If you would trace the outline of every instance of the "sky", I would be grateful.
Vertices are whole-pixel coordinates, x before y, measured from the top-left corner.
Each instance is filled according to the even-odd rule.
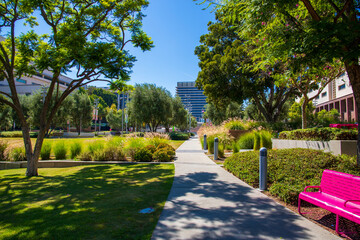
[[[143,30],[150,36],[154,42],[155,47],[151,51],[143,52],[139,49],[131,47],[127,48],[132,55],[136,56],[137,60],[132,70],[131,79],[128,84],[134,85],[144,83],[152,83],[165,88],[171,92],[174,97],[175,93],[176,83],[182,81],[195,81],[199,70],[197,57],[194,53],[195,47],[199,45],[200,36],[207,33],[207,25],[209,21],[214,21],[214,14],[210,9],[202,10],[207,6],[203,5],[198,5],[192,0],[150,0],[150,3],[144,12],[146,16],[143,21]],[[99,83],[95,85],[105,86]]]

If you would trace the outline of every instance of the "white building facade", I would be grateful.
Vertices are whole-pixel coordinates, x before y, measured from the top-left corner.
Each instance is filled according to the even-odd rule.
[[[327,85],[324,90],[320,93],[321,94],[312,101],[315,107],[315,111],[318,112],[322,110],[330,111],[332,109],[337,109],[340,114],[341,121],[348,122],[358,122],[357,115],[358,110],[356,106],[352,88],[347,73],[344,73],[336,79]],[[308,94],[309,98],[313,96],[318,92],[313,91]]]

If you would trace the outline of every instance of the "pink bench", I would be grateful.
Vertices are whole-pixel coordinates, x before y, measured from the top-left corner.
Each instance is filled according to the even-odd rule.
[[[336,231],[339,235],[339,216],[343,217],[360,224],[360,177],[353,175],[330,170],[324,170],[322,177],[320,186],[309,186],[305,187],[304,191],[299,194],[298,207],[299,212],[301,215],[301,199],[336,214]],[[310,188],[315,188],[320,189],[316,192],[306,192]]]

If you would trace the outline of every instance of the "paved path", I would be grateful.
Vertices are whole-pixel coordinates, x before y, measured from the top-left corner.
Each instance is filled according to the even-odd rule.
[[[156,228],[151,239],[268,239],[339,239],[339,238],[301,216],[294,213],[252,188],[217,165],[204,155],[199,142],[197,138],[193,138],[182,145],[176,152],[178,157],[175,163],[175,176],[172,188]]]

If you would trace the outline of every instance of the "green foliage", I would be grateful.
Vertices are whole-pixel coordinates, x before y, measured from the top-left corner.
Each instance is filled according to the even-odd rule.
[[[260,148],[260,144],[261,136],[258,132],[254,132],[254,145],[253,150],[256,151],[254,150],[259,150]]]
[[[171,132],[169,135],[172,141],[173,140],[188,140],[189,138],[189,137],[188,133],[176,132]]]
[[[10,160],[13,161],[26,161],[26,157],[25,148],[23,147],[16,147],[12,149],[10,155]]]
[[[239,120],[231,120],[225,123],[225,128],[229,129],[230,130],[247,130],[245,125],[244,122],[243,122]]]
[[[264,147],[268,149],[272,149],[272,143],[271,139],[272,137],[272,133],[268,131],[267,131],[264,130],[259,132],[260,138],[260,148]]]
[[[82,149],[82,144],[78,142],[73,142],[70,147],[71,159],[74,159],[81,153]]]
[[[233,153],[238,153],[240,149],[238,144],[236,144],[238,143],[234,141],[232,144],[232,147]]]
[[[158,137],[154,137],[147,140],[148,144],[153,145],[156,147],[157,147],[162,144],[166,144],[169,142],[167,141],[169,140]]]
[[[329,127],[329,124],[335,124],[340,122],[340,116],[339,112],[335,109],[331,109],[330,111],[326,111],[325,109],[321,111],[317,113],[316,112],[316,117],[317,125],[320,127]]]
[[[64,141],[60,141],[56,143],[53,150],[55,155],[55,159],[58,160],[62,160],[66,159],[67,149],[65,145]]]
[[[214,141],[216,136],[214,135],[211,135],[207,136],[207,142],[208,152],[211,154],[215,153],[214,152]]]
[[[44,142],[41,149],[40,155],[42,160],[50,160],[51,149],[52,147],[50,142]]]
[[[139,149],[138,149],[135,151],[134,158],[135,161],[147,162],[151,162],[152,160],[153,155],[151,151],[152,149],[151,150],[146,147],[144,147]]]
[[[97,152],[102,149],[104,148],[104,143],[100,141],[95,141],[88,144],[88,150],[90,154],[95,154],[95,152]]]
[[[295,128],[301,128],[302,120],[302,102],[298,103],[299,102],[294,102],[292,106],[290,107],[288,115],[289,118],[291,123],[293,123],[293,124]],[[309,102],[306,108],[306,113],[307,125],[310,126],[314,126],[315,124],[315,115],[313,114],[314,108],[312,102]]]
[[[22,139],[23,135],[22,131],[2,131],[4,132],[0,132],[0,137],[17,138],[21,137]],[[37,132],[30,132],[30,137],[33,138],[37,138],[38,134]]]
[[[270,193],[278,197],[287,203],[293,204],[297,204],[298,194],[303,190],[305,186],[312,185],[319,185],[321,179],[322,173],[324,169],[329,169],[357,175],[360,175],[360,168],[356,166],[356,158],[343,155],[337,157],[329,153],[325,153],[322,151],[306,149],[284,149],[280,150],[268,150],[268,181]],[[233,155],[225,160],[224,167],[233,174],[254,187],[258,187],[259,179],[259,166],[258,161],[259,157],[258,152],[241,152]]]
[[[4,141],[0,141],[0,161],[6,161],[8,160],[8,156],[5,150],[7,149],[8,145],[8,143]]]
[[[91,121],[93,117],[93,107],[90,100],[89,96],[85,93],[79,91],[74,94],[73,95],[73,103],[74,107],[71,110],[70,114],[72,121],[76,128],[78,133],[80,134],[80,130],[84,128],[88,127],[91,125]]]
[[[280,132],[279,137],[279,139],[300,140],[324,141],[337,140],[356,140],[357,138],[357,133],[356,129],[347,130],[335,128],[331,128],[328,127],[324,128],[319,128],[299,129],[291,131],[286,131]]]
[[[110,109],[107,115],[106,114],[106,119],[108,122],[111,128],[111,129],[115,129],[120,130],[122,126],[122,110],[117,111],[117,110]]]
[[[91,158],[92,161],[125,161],[126,159],[125,155],[123,151],[120,147],[108,146],[107,147],[99,149],[96,149],[94,153]]]
[[[157,149],[156,146],[152,145],[147,145],[145,148],[150,151],[151,154],[155,153]]]
[[[128,105],[129,114],[132,119],[138,123],[145,123],[150,125],[151,131],[155,131],[158,126],[162,123],[166,123],[171,119],[172,115],[172,100],[170,92],[165,89],[161,87],[157,87],[153,84],[145,84],[139,85],[137,84],[134,91],[131,94],[131,100]]]
[[[105,103],[105,107],[111,107],[112,104],[117,104],[117,97],[115,93],[109,90],[104,89],[100,88],[96,88],[96,87],[91,86],[87,88],[87,91],[89,95],[94,95],[101,98],[104,102]]]
[[[127,156],[130,156],[133,161],[134,159],[134,158],[136,150],[141,148],[145,147],[146,144],[144,139],[142,138],[129,138],[124,146],[124,150]]]
[[[250,132],[245,134],[241,136],[240,137],[238,141],[237,140],[237,145],[239,148],[240,149],[253,149],[254,147],[255,134],[254,132]]]
[[[153,155],[153,159],[156,160],[160,162],[167,162],[171,161],[172,156],[170,155],[169,154],[167,149],[165,148],[161,148],[157,150]]]

